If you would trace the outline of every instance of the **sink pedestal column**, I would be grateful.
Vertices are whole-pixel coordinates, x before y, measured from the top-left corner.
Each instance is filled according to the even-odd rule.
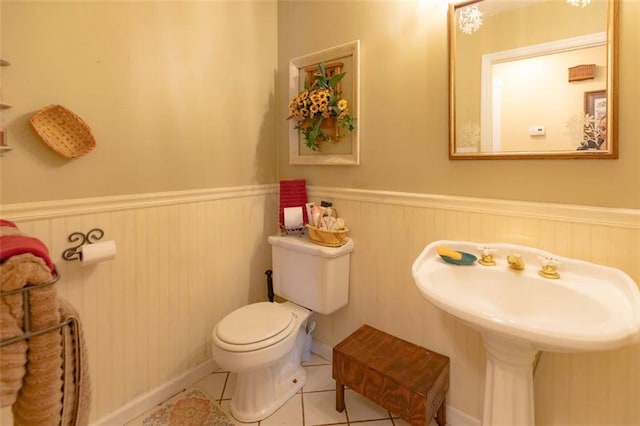
[[[484,342],[487,353],[483,421],[482,426],[505,426],[509,425],[528,426],[535,426],[534,414],[533,364],[538,351],[526,341],[488,333],[483,333]]]

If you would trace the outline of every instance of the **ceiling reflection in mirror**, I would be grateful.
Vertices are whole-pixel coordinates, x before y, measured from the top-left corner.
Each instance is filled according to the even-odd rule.
[[[474,0],[449,6],[450,62],[450,159],[487,158],[617,158],[617,147],[615,109],[617,83],[615,65],[617,61],[616,27],[618,0],[592,0],[583,7],[580,1],[576,7],[563,0]]]

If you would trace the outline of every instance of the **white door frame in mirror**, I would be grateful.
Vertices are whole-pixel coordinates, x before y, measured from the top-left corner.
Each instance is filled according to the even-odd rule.
[[[328,63],[334,61],[339,61],[343,63],[346,74],[342,81],[342,97],[348,101],[349,113],[356,117],[356,126],[352,132],[344,132],[342,138],[337,143],[323,142],[320,151],[314,151],[307,147],[295,126],[294,120],[289,120],[289,163],[293,165],[359,165],[359,130],[360,124],[359,101],[359,83],[360,65],[359,56],[360,44],[357,40],[289,60],[289,99],[295,97],[304,88],[305,68],[322,63]]]

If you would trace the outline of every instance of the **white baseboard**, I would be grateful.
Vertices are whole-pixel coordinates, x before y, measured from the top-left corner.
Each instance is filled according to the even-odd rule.
[[[314,339],[312,343],[311,351],[317,355],[331,362],[332,362],[332,352],[333,348],[330,346],[318,341]]]
[[[446,405],[447,426],[481,426],[481,421],[463,412],[448,404]],[[332,347],[319,341],[313,340],[312,345],[312,352],[321,357],[332,362]]]
[[[116,411],[101,419],[93,423],[92,426],[104,426],[123,425],[139,416],[193,384],[215,371],[218,367],[214,360],[210,359],[189,371],[145,394],[128,403]]]
[[[446,405],[447,426],[481,426],[481,421],[463,412],[448,404]]]

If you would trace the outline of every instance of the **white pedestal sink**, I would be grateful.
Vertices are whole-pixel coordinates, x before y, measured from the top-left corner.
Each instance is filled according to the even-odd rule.
[[[537,352],[541,350],[567,352],[610,350],[634,343],[640,339],[640,293],[636,284],[629,276],[620,270],[574,259],[564,258],[533,248],[509,244],[492,244],[458,241],[436,241],[426,247],[414,262],[412,268],[413,277],[420,292],[429,302],[479,331],[483,337],[487,355],[483,425],[516,425],[521,426],[534,425],[533,365]],[[476,255],[482,245],[494,250],[495,266],[485,266],[473,261],[468,265],[458,265],[445,262],[437,253],[438,246]],[[537,273],[541,268],[539,258],[553,258],[558,264],[559,279],[544,278]],[[516,253],[520,254],[526,266],[524,270],[510,269],[506,257]],[[465,255],[464,260],[474,257]]]

